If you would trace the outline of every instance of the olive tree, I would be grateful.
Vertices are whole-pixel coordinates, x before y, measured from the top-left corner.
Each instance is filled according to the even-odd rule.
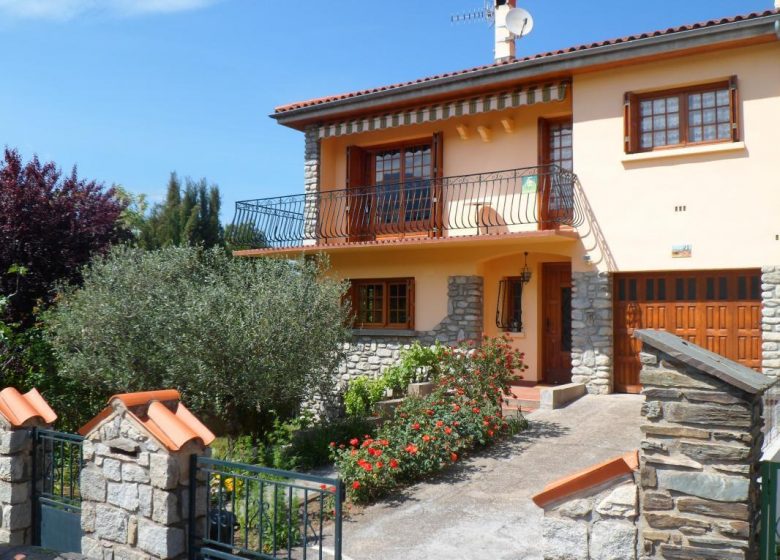
[[[313,390],[328,391],[332,386],[348,333],[348,310],[342,303],[345,285],[325,275],[326,264],[322,259],[291,261],[267,258],[255,259],[233,258],[220,249],[171,247],[151,252],[119,246],[84,270],[82,287],[63,289],[56,307],[45,318],[51,343],[63,375],[103,388],[107,393],[170,388],[179,388],[192,408],[211,421],[217,432],[261,434],[274,415],[288,416],[294,413],[302,399]]]

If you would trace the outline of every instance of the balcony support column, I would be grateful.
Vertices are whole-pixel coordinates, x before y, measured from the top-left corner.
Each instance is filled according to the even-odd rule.
[[[613,391],[613,326],[612,275],[606,272],[589,271],[572,273],[572,285],[573,289],[572,300],[572,381],[576,383],[584,383],[590,394],[607,394]]]
[[[305,131],[304,178],[304,193],[305,197],[304,210],[304,244],[316,244],[317,234],[317,196],[319,191],[321,150],[319,134],[319,128],[315,126],[310,126]]]

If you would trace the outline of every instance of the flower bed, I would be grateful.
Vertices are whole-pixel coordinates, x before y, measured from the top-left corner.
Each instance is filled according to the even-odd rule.
[[[466,343],[443,352],[436,390],[426,397],[408,397],[397,410],[394,417],[379,429],[376,437],[356,437],[340,445],[331,443],[333,457],[342,478],[347,485],[349,498],[354,502],[366,502],[384,495],[403,484],[411,482],[438,471],[459,460],[462,454],[479,445],[488,445],[521,429],[523,420],[506,420],[502,414],[502,402],[516,371],[526,369],[522,354],[512,349],[505,338],[485,338],[480,349]]]

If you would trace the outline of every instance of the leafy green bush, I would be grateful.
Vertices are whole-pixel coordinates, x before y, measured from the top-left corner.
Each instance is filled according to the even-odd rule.
[[[294,417],[302,400],[312,391],[330,392],[348,334],[348,310],[342,304],[345,285],[326,276],[323,260],[235,259],[219,249],[206,250],[192,247],[170,247],[152,252],[119,246],[105,258],[96,259],[84,272],[83,288],[63,290],[57,308],[45,316],[50,341],[64,377],[109,393],[167,388],[179,388],[185,400],[217,433],[258,435],[272,428],[273,419]]]
[[[332,446],[334,460],[353,501],[364,502],[380,497],[402,484],[438,471],[459,459],[462,453],[478,445],[490,445],[498,439],[523,428],[523,421],[507,420],[502,415],[503,396],[508,390],[516,370],[524,371],[523,354],[511,349],[505,338],[484,339],[482,348],[473,349],[464,345],[456,349],[448,349],[443,352],[439,379],[434,393],[424,398],[408,398],[396,411],[394,418],[378,429],[376,437],[355,437],[346,444]]]
[[[346,414],[351,417],[369,416],[373,411],[373,408],[376,403],[384,398],[386,387],[384,378],[381,377],[376,379],[365,376],[351,380],[344,396],[344,402]]]
[[[399,363],[386,369],[383,376],[387,387],[397,391],[406,392],[407,388],[410,383],[436,380],[440,372],[440,365],[445,349],[438,340],[434,345],[429,347],[421,345],[419,341],[415,341],[410,348],[402,351]]]

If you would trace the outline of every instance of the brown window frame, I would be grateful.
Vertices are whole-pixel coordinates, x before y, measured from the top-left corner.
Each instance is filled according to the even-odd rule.
[[[414,278],[374,278],[372,279],[354,279],[350,281],[349,297],[354,318],[353,327],[359,329],[414,330],[415,295],[414,284]],[[362,285],[383,285],[381,321],[370,323],[358,323],[359,312],[358,287]],[[407,288],[406,303],[406,311],[407,321],[403,323],[389,323],[390,297],[390,285],[405,284]]]
[[[738,96],[737,77],[733,76],[726,80],[722,80],[691,86],[638,93],[629,92],[625,94],[624,103],[624,150],[626,154],[637,153],[644,153],[693,146],[697,146],[735,142],[740,141],[738,114]],[[729,102],[731,133],[729,138],[721,139],[696,141],[688,139],[689,127],[689,119],[688,94],[695,93],[703,93],[721,89],[729,90]],[[668,144],[646,148],[641,147],[641,117],[639,113],[641,102],[661,98],[674,97],[678,97],[680,142],[675,144]]]

